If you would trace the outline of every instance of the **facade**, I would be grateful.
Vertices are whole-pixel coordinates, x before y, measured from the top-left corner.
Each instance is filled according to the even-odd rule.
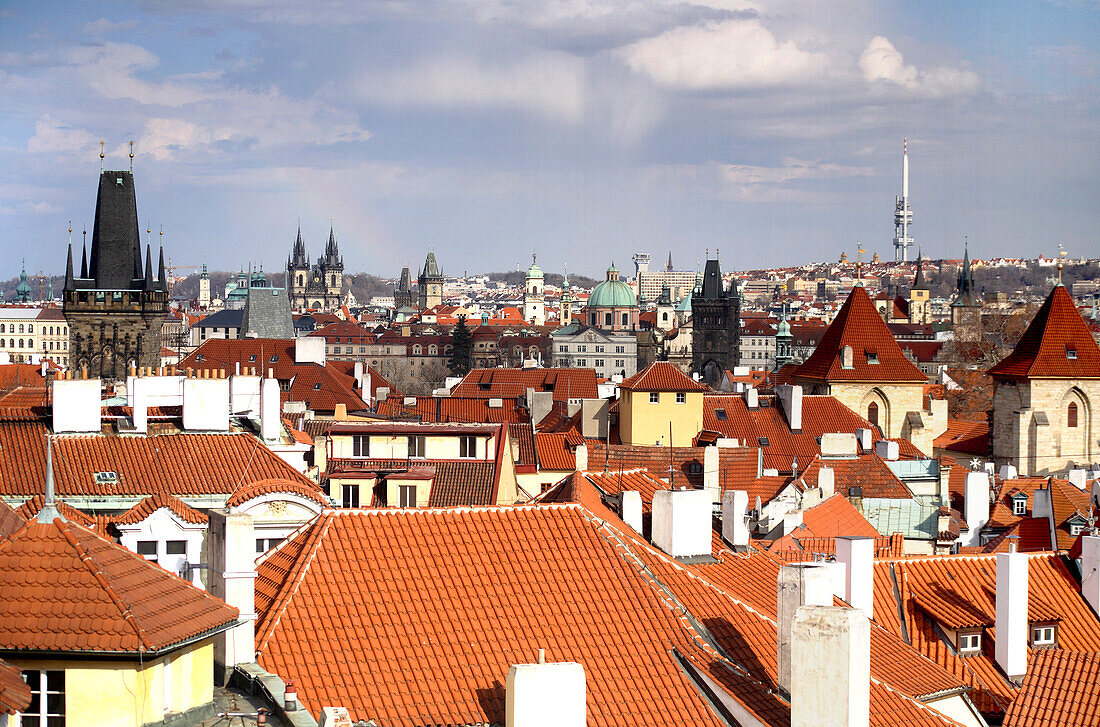
[[[724,371],[733,369],[740,362],[740,298],[733,284],[728,291],[724,286],[719,261],[714,259],[706,262],[700,287],[692,295],[693,346],[693,372],[701,374],[708,385],[714,387],[721,381]]]
[[[648,300],[654,300],[659,296],[663,287],[668,286],[672,300],[680,300],[689,295],[695,283],[697,271],[680,271],[666,270],[652,271],[644,270],[638,273],[638,294]]]
[[[338,247],[333,229],[331,227],[324,254],[311,266],[301,234],[300,225],[287,265],[287,287],[290,297],[291,307],[295,309],[315,309],[330,311],[338,309],[343,303],[345,288],[343,276],[344,266]]]
[[[418,306],[420,310],[430,309],[442,304],[443,294],[443,289],[445,278],[437,262],[433,251],[429,251],[426,256],[425,262],[418,278]]]
[[[1100,350],[1065,287],[1058,285],[1052,291],[1011,354],[987,371],[994,382],[992,421],[990,436],[993,461],[1015,465],[1020,475],[1048,474],[1072,467],[1085,467],[1099,458],[1100,448],[1096,441],[1100,432]]]
[[[753,318],[742,322],[739,351],[740,355],[739,365],[756,370],[772,370],[775,366],[777,351],[777,330],[768,319]]]
[[[563,368],[592,368],[598,378],[609,378],[614,375],[631,376],[637,371],[637,335],[632,331],[618,331],[588,326],[575,321],[569,325],[552,332],[552,366]]]
[[[71,242],[68,251],[63,309],[69,329],[70,367],[87,370],[96,377],[118,380],[125,376],[128,366],[155,367],[160,365],[162,325],[168,309],[168,289],[164,269],[164,255],[161,247],[158,274],[154,278],[150,248],[148,244],[143,268],[140,248],[134,179],[130,171],[105,171],[100,174],[90,257],[83,255],[79,277],[74,273]]]
[[[28,363],[34,355],[47,358],[62,366],[68,367],[68,325],[60,309],[52,308],[0,307],[0,353],[8,353],[13,363]]]
[[[606,279],[593,288],[586,305],[584,321],[588,326],[610,331],[631,331],[637,329],[639,316],[638,301],[631,287],[621,280],[618,268],[612,263],[606,272]]]
[[[657,362],[620,383],[619,426],[620,437],[624,445],[679,447],[692,447],[696,436],[703,427],[703,397],[708,388],[686,376],[670,362]]]
[[[235,339],[240,338],[240,334],[244,311],[240,309],[228,309],[214,313],[203,318],[190,328],[190,346],[197,346],[206,340],[215,338],[228,339]]]

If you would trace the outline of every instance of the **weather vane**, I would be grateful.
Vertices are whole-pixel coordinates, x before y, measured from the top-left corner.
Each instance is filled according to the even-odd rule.
[[[134,145],[134,141],[130,139],[129,144],[130,151],[129,149],[130,171],[132,175],[133,169],[133,164],[134,154],[133,149]]]
[[[101,150],[99,155],[100,161],[100,171],[102,174],[104,163],[105,153],[104,149],[105,143],[104,139],[100,141]]]

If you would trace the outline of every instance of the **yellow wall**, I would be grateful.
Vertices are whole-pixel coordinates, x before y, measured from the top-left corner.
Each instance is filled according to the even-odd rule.
[[[10,658],[10,662],[22,669],[65,670],[65,708],[69,723],[92,727],[134,727],[162,721],[167,714],[183,712],[210,703],[213,697],[213,641],[208,639],[168,655],[172,702],[166,707],[164,700],[164,656],[140,663],[135,661],[101,661],[29,660]]]
[[[650,403],[650,391],[625,391],[621,392],[620,411],[620,436],[624,444],[632,445],[691,446],[703,426],[703,392],[687,392],[685,403],[676,403],[676,392],[658,392],[658,403]],[[672,427],[672,442],[668,442],[670,423]]]
[[[346,484],[359,486],[359,502],[361,507],[369,507],[371,504],[373,489],[377,482],[377,478],[351,478],[345,479],[333,478],[329,480],[329,495],[342,503],[342,486]]]
[[[369,453],[370,458],[405,459],[408,455],[408,436],[399,436],[382,435],[370,436]],[[425,435],[425,457],[432,459],[460,459],[460,434],[447,434],[445,435]],[[332,457],[337,458],[353,458],[354,454],[352,435],[338,434],[332,436]],[[483,433],[471,434],[476,437],[476,456],[469,459],[492,459],[495,455],[490,435]]]
[[[432,481],[425,479],[411,479],[407,480],[401,479],[399,475],[392,475],[386,478],[387,492],[387,502],[389,507],[398,507],[400,503],[400,495],[399,486],[411,485],[416,487],[416,507],[428,507]]]

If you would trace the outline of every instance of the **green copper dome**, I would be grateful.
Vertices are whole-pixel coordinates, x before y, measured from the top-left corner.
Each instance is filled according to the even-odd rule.
[[[544,276],[543,271],[537,266],[534,254],[532,257],[532,263],[526,273],[526,279],[539,278],[543,278]]]
[[[24,264],[23,268],[20,275],[20,281],[16,288],[16,300],[20,302],[31,302],[32,290],[28,282]]]
[[[629,285],[619,280],[607,280],[596,285],[588,300],[588,307],[633,307],[637,305],[637,298]]]

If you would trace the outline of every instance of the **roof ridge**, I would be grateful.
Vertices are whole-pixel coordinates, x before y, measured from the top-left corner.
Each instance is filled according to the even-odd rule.
[[[76,551],[81,562],[96,579],[118,609],[126,623],[133,629],[141,647],[141,651],[154,649],[145,636],[145,631],[141,626],[131,608],[116,591],[103,572],[102,567],[86,546],[78,539],[67,522],[59,519],[54,519],[53,524]]]
[[[951,725],[957,727],[961,727],[961,723],[952,719],[942,712],[928,706],[919,700],[904,693],[872,675],[870,678],[872,682],[880,686],[901,698],[914,704],[920,709],[924,710],[935,716],[940,718],[946,725]]]
[[[289,571],[277,595],[272,601],[272,605],[264,619],[262,635],[256,647],[257,659],[266,646],[268,641],[280,622],[282,616],[309,569],[324,538],[328,531],[333,519],[331,514],[327,517],[322,515],[314,532],[308,536],[307,548],[309,553],[304,559],[300,553],[295,567]]]

